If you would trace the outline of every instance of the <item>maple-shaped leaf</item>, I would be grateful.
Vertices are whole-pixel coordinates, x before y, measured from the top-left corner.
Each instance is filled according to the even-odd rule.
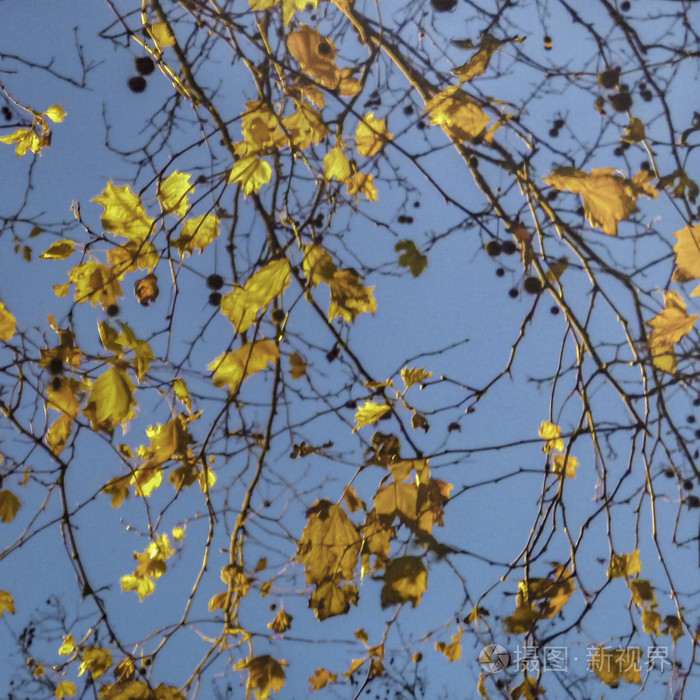
[[[120,580],[121,590],[125,592],[133,590],[136,591],[141,602],[155,591],[155,583],[150,577],[146,576],[124,575]]]
[[[399,257],[398,261],[400,266],[410,269],[411,273],[414,277],[420,276],[427,266],[428,262],[427,257],[418,250],[414,242],[408,239],[404,239],[395,244],[395,251],[399,252],[403,251]]]
[[[360,172],[354,172],[352,176],[346,180],[347,193],[355,196],[357,202],[358,194],[364,194],[368,201],[377,202],[377,192],[374,183],[373,175],[369,174],[364,174]]]
[[[356,413],[355,420],[356,424],[353,430],[353,432],[367,425],[370,425],[378,420],[391,409],[391,406],[384,404],[379,404],[369,401],[365,401],[364,405],[358,408]]]
[[[676,255],[676,269],[674,270],[673,279],[678,282],[684,282],[693,279],[700,279],[700,225],[694,226],[687,226],[674,234],[678,241],[674,247]],[[693,292],[690,296],[696,296],[700,295],[700,285]]]
[[[608,569],[607,574],[609,578],[614,578],[619,577],[624,578],[641,572],[642,569],[639,550],[638,549],[629,554],[613,554]]]
[[[283,666],[287,662],[280,662],[268,655],[262,655],[241,660],[234,666],[234,670],[247,669],[249,674],[247,685],[247,691],[253,690],[256,698],[260,700],[268,700],[271,691],[279,692],[285,683],[285,674]]]
[[[270,104],[259,100],[247,101],[246,111],[241,117],[242,134],[245,140],[244,144],[236,144],[236,154],[242,156],[256,153],[260,154],[271,152],[284,146],[288,143],[287,136],[280,127],[281,120]]]
[[[116,245],[107,252],[107,259],[111,266],[113,275],[120,279],[127,273],[138,270],[153,270],[159,261],[159,254],[157,249],[151,242],[131,240],[123,244]]]
[[[161,466],[151,462],[148,462],[134,471],[131,476],[129,483],[135,487],[135,495],[139,497],[146,498],[150,497],[153,491],[159,488],[162,484],[163,477]]]
[[[412,556],[404,556],[390,561],[383,578],[384,584],[381,593],[381,604],[383,608],[395,604],[411,602],[414,608],[420,603],[423,593],[427,590],[428,572],[423,562],[420,558]]]
[[[699,315],[687,315],[685,303],[677,292],[669,291],[664,294],[666,308],[648,323],[653,328],[649,340],[649,347],[652,353],[654,366],[662,371],[672,374],[676,372],[676,358],[674,350],[675,344],[691,331]]]
[[[308,521],[298,545],[295,559],[305,565],[307,583],[319,583],[324,580],[338,576],[352,582],[361,544],[361,539],[358,531],[341,506],[322,500],[315,503],[307,513]]]
[[[237,288],[223,297],[221,301],[221,311],[233,324],[238,333],[244,332],[251,326],[260,310],[268,306],[273,299],[281,295],[290,283],[291,273],[289,261],[286,258],[270,262],[249,278],[245,285]]]
[[[357,605],[358,599],[357,585],[348,583],[340,584],[340,577],[334,577],[322,581],[316,585],[316,588],[309,600],[309,607],[314,609],[317,619],[323,621],[335,616],[347,614],[351,605]]]
[[[154,229],[154,221],[146,213],[139,197],[131,191],[128,185],[116,187],[109,181],[103,193],[90,201],[104,206],[104,213],[101,220],[104,229],[116,235],[125,237],[132,240],[144,241]]]
[[[591,225],[600,227],[607,235],[616,236],[619,222],[627,219],[637,208],[636,200],[639,194],[647,194],[647,196],[655,196],[637,186],[611,168],[595,169],[588,173],[569,166],[557,168],[543,180],[558,190],[563,190],[582,195],[585,213]]]
[[[11,522],[15,517],[20,507],[19,499],[9,490],[5,489],[5,490],[0,491],[0,521],[7,523]]]
[[[44,145],[33,129],[25,128],[21,128],[8,135],[0,137],[0,142],[8,144],[15,144],[15,148],[17,157],[21,157],[29,151],[35,153],[39,153]]]
[[[449,661],[453,662],[461,659],[462,648],[461,641],[463,635],[463,631],[460,625],[457,633],[454,634],[450,643],[442,642],[436,642],[435,646],[436,650],[444,654]]]
[[[539,683],[538,679],[527,676],[526,675],[522,683],[511,690],[510,696],[510,700],[519,700],[521,697],[524,700],[536,700],[537,696],[545,693],[545,688]]]
[[[330,683],[337,683],[337,674],[330,672],[323,668],[315,669],[314,675],[309,678],[311,689],[313,691],[319,690],[325,687]]]
[[[75,696],[77,691],[75,684],[69,681],[64,681],[59,682],[54,692],[54,695],[57,700],[61,700],[63,698],[71,698]]]
[[[365,287],[360,280],[360,276],[352,269],[336,270],[330,284],[331,296],[328,315],[329,321],[337,317],[343,318],[346,322],[351,323],[359,314],[367,312],[376,313],[376,302],[372,293],[375,287]]]
[[[329,180],[334,179],[343,182],[350,177],[351,173],[350,163],[342,147],[337,145],[326,154],[323,161],[325,178]]]
[[[190,194],[194,193],[194,188],[190,183],[191,174],[175,170],[165,181],[158,184],[157,198],[161,206],[163,213],[174,214],[184,217],[187,213],[189,209],[188,199]]]
[[[450,86],[427,101],[425,107],[430,116],[431,123],[442,127],[446,134],[457,141],[471,141],[478,137],[487,127],[490,120],[478,104],[458,86]]]
[[[315,79],[322,86],[332,89],[338,88],[340,80],[340,73],[335,61],[337,52],[332,42],[303,23],[299,30],[289,33],[287,40],[287,46],[289,50],[300,65],[303,72]]]
[[[62,239],[51,244],[48,249],[43,252],[39,257],[43,259],[62,260],[70,256],[75,251],[75,242],[69,239]]]
[[[284,632],[290,628],[293,618],[293,616],[288,613],[281,607],[274,620],[266,626],[279,634]]]
[[[211,214],[206,214],[189,219],[184,223],[180,237],[172,241],[172,244],[180,251],[181,255],[192,254],[196,248],[200,253],[219,235],[219,218]]]
[[[239,182],[246,197],[252,193],[257,193],[263,185],[271,181],[272,169],[267,162],[254,155],[239,158],[231,171],[228,179],[228,183]]]
[[[388,140],[392,140],[393,137],[388,131],[385,119],[379,119],[375,118],[374,113],[370,112],[362,118],[357,127],[356,132],[356,146],[359,153],[365,157],[371,157],[377,154],[384,146]]]
[[[79,670],[79,675],[82,676],[86,671],[90,671],[93,680],[97,680],[101,676],[108,671],[112,664],[112,659],[110,650],[105,648],[95,647],[87,647],[82,650],[81,657],[81,664]]]
[[[92,386],[87,405],[83,413],[91,422],[94,430],[110,432],[118,425],[128,422],[135,417],[136,401],[133,396],[135,387],[127,372],[123,369],[113,366],[95,380]]]
[[[231,353],[224,353],[208,365],[208,369],[214,372],[213,381],[215,386],[220,387],[228,385],[230,393],[236,393],[244,380],[250,376],[259,372],[267,367],[269,363],[277,361],[279,357],[279,349],[271,340],[260,340],[246,343],[239,349]]]
[[[6,341],[11,339],[14,335],[16,327],[16,320],[15,318],[2,301],[0,301],[0,341]]]
[[[570,455],[569,456],[563,455],[554,455],[553,460],[553,473],[568,478],[576,479],[576,471],[579,465],[577,458]]]
[[[421,383],[432,376],[432,372],[426,371],[425,367],[419,368],[411,368],[407,367],[401,370],[401,376],[406,388],[407,389],[416,384]]]
[[[304,249],[304,258],[302,266],[310,287],[314,287],[321,282],[330,285],[337,270],[337,267],[329,253],[324,250],[319,244],[307,244]]]
[[[158,279],[154,273],[151,273],[138,280],[134,284],[134,293],[137,299],[142,306],[148,306],[156,300],[159,294]]]
[[[296,111],[292,114],[282,120],[283,125],[289,136],[292,145],[299,149],[304,150],[313,144],[318,144],[322,142],[329,133],[328,127],[325,123],[321,114],[310,105],[305,103],[298,103]]]
[[[565,444],[561,437],[561,429],[559,426],[548,421],[543,421],[539,430],[539,436],[546,441],[546,442],[542,449],[546,454],[554,450],[560,452],[565,451]]]
[[[589,662],[590,667],[603,683],[613,688],[617,688],[621,679],[636,684],[641,684],[641,670],[640,663],[642,652],[641,648],[619,649],[611,649],[598,647]]]

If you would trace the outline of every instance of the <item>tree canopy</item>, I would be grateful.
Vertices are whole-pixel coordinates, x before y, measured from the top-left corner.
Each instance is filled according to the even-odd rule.
[[[6,697],[171,700],[246,697],[435,697],[586,698],[603,695],[690,698],[700,693],[700,540],[699,361],[700,229],[697,176],[699,19],[690,0],[670,3],[546,0],[211,0],[74,2],[76,12],[6,0],[0,39],[0,171],[4,190],[0,206],[0,609]],[[504,668],[493,666],[493,644],[510,652]]]

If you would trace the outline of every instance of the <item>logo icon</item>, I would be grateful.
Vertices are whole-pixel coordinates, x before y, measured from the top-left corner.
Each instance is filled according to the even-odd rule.
[[[494,674],[505,670],[510,664],[510,656],[508,651],[503,647],[497,644],[486,645],[479,656],[479,663],[486,674]]]

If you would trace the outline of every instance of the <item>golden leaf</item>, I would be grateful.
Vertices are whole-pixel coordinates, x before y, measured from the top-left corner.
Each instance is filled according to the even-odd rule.
[[[230,393],[237,393],[243,381],[250,376],[259,372],[267,367],[270,362],[276,362],[279,358],[279,349],[271,340],[260,340],[255,342],[248,342],[232,353],[224,353],[208,365],[208,369],[214,372],[213,381],[215,386],[220,387],[228,385]]]
[[[264,184],[270,182],[272,171],[271,166],[265,161],[254,155],[250,155],[238,159],[230,173],[227,183],[239,182],[246,197],[252,193],[257,193]]]
[[[490,120],[476,102],[457,86],[451,86],[442,91],[426,102],[425,109],[429,113],[432,124],[441,126],[448,136],[458,141],[471,141],[478,137],[487,127]]]
[[[285,682],[285,673],[283,667],[284,662],[279,662],[267,654],[262,656],[252,657],[240,661],[234,666],[234,670],[248,669],[249,674],[247,685],[247,691],[254,690],[255,697],[259,700],[267,700],[272,690],[279,693]]]
[[[303,72],[315,79],[322,86],[332,89],[338,88],[340,80],[340,73],[335,61],[336,51],[332,42],[303,23],[299,30],[289,33],[287,40],[287,46],[289,50],[300,65]]]
[[[687,315],[685,303],[676,291],[669,291],[664,294],[666,308],[648,323],[653,329],[649,339],[649,347],[652,353],[654,366],[663,371],[672,374],[676,372],[676,359],[674,350],[675,344],[691,331],[699,315]]]
[[[325,177],[327,180],[336,179],[343,182],[350,177],[351,173],[350,165],[347,157],[341,146],[336,146],[326,154],[323,161]]]
[[[93,307],[100,303],[104,309],[116,304],[118,298],[123,296],[118,277],[119,273],[114,271],[111,267],[103,265],[92,260],[87,261],[72,268],[68,278],[75,286],[75,301],[80,304],[89,301]]]
[[[330,683],[337,683],[337,674],[331,673],[325,669],[321,668],[315,670],[314,675],[308,679],[313,691],[322,689]]]
[[[141,269],[153,270],[159,261],[159,253],[155,246],[149,242],[132,240],[122,244],[118,245],[110,249],[107,254],[107,259],[112,267],[112,276],[121,279],[124,274]]]
[[[54,692],[55,697],[59,700],[65,697],[74,697],[77,691],[75,684],[69,681],[60,681],[57,686]]]
[[[118,508],[129,495],[130,476],[123,476],[111,479],[101,490],[104,493],[111,496],[111,508]]]
[[[59,655],[68,656],[72,654],[75,650],[75,641],[73,636],[69,634],[64,636],[61,647],[59,649]]]
[[[169,47],[175,45],[175,38],[166,22],[156,22],[151,24],[148,28],[150,34],[157,46],[161,49],[164,47]]]
[[[643,629],[646,634],[657,634],[661,621],[661,617],[659,613],[648,607],[644,607],[642,614]]]
[[[642,568],[640,559],[639,550],[635,549],[631,554],[613,554],[607,572],[608,578],[625,578],[641,572]]]
[[[112,658],[109,649],[105,649],[97,647],[88,647],[83,650],[81,655],[82,661],[79,670],[79,675],[83,675],[86,671],[90,671],[93,680],[97,680],[101,676],[112,666]]]
[[[4,613],[6,611],[11,614],[15,614],[15,607],[13,598],[9,592],[5,590],[0,590],[0,618]]]
[[[302,265],[310,287],[314,287],[321,282],[330,285],[337,270],[337,266],[333,262],[332,257],[320,245],[314,244],[307,244],[304,249],[304,259]]]
[[[458,76],[460,82],[467,82],[478,76],[483,74],[486,70],[494,53],[504,42],[496,39],[491,35],[486,33],[481,38],[479,51],[473,55],[467,63],[454,71],[454,74]]]
[[[17,497],[9,490],[5,489],[5,490],[0,491],[0,520],[4,523],[9,523],[14,519],[20,507],[20,503]]]
[[[159,183],[157,194],[157,198],[161,206],[163,213],[176,214],[182,217],[186,215],[189,209],[188,199],[190,194],[194,192],[194,188],[190,183],[190,174],[175,170],[165,181]]]
[[[338,584],[339,577],[335,577],[324,580],[317,584],[316,588],[309,600],[309,607],[314,609],[317,619],[323,621],[331,617],[346,614],[349,610],[351,605],[356,605],[358,600],[358,593],[357,586],[353,584]]]
[[[121,586],[121,590],[125,592],[133,590],[137,592],[141,602],[155,591],[155,582],[147,576],[126,575],[121,577],[120,582]]]
[[[303,150],[307,148],[312,144],[318,144],[322,142],[328,134],[329,130],[320,113],[307,103],[298,103],[296,112],[282,120],[284,127],[289,135],[292,145],[299,149]]]
[[[357,194],[364,194],[368,201],[377,202],[377,192],[374,183],[373,175],[369,174],[364,174],[356,171],[346,182],[348,194],[355,195],[357,202]]]
[[[641,684],[641,676],[640,661],[642,653],[640,648],[622,649],[609,649],[598,647],[590,660],[590,667],[604,684],[614,688],[618,686],[620,680],[624,678],[629,683]]]
[[[378,420],[391,409],[391,406],[384,404],[379,404],[369,401],[365,401],[364,405],[358,408],[356,413],[355,420],[356,424],[353,430],[353,432],[367,425],[370,425]]]
[[[184,223],[181,235],[178,239],[173,239],[173,244],[180,252],[183,257],[185,253],[192,254],[196,248],[201,253],[219,234],[219,217],[209,214],[205,214],[198,217],[189,219]]]
[[[48,249],[41,254],[40,258],[44,259],[63,260],[70,256],[75,251],[75,242],[68,239],[62,239],[51,244]]]
[[[52,121],[56,123],[61,123],[64,119],[67,114],[63,108],[59,105],[52,105],[43,113]]]
[[[293,380],[299,379],[306,375],[307,369],[307,365],[302,356],[295,352],[296,353],[291,354],[289,358],[291,367],[290,373]]]
[[[576,471],[579,466],[577,458],[572,456],[558,455],[554,455],[553,460],[553,473],[568,478],[576,479]]]
[[[517,700],[522,697],[525,700],[536,700],[537,696],[545,693],[545,688],[540,685],[537,679],[529,676],[525,676],[524,680],[519,686],[515,687],[511,690],[510,697],[511,700]]]
[[[414,242],[408,239],[405,239],[395,244],[395,251],[398,252],[404,251],[399,257],[398,261],[401,266],[409,269],[414,277],[419,277],[428,265],[427,257],[418,250]]]
[[[362,118],[357,127],[356,132],[356,147],[361,156],[367,157],[371,157],[377,154],[383,147],[388,140],[392,140],[393,137],[388,131],[385,119],[376,119],[372,111]]]
[[[559,426],[548,421],[543,421],[539,430],[539,436],[547,442],[542,448],[545,453],[549,453],[553,450],[561,452],[565,451],[565,444],[561,437],[561,430]]]
[[[420,558],[412,556],[404,556],[390,561],[383,578],[384,584],[381,594],[381,604],[383,608],[395,604],[411,602],[414,608],[420,603],[423,594],[427,589],[428,572],[423,562]]]
[[[155,273],[151,273],[136,281],[134,285],[134,293],[137,299],[142,306],[148,306],[156,300],[159,294],[158,279]]]
[[[283,23],[287,26],[297,11],[303,11],[309,4],[313,7],[318,7],[319,0],[282,0],[283,10]]]
[[[14,335],[16,327],[16,319],[9,311],[3,302],[0,300],[0,341],[6,341],[11,339]]]
[[[103,193],[90,201],[104,206],[104,213],[102,217],[102,225],[104,229],[116,235],[140,242],[145,240],[154,228],[154,222],[146,213],[139,197],[130,190],[129,186],[116,187],[109,181]]]
[[[330,283],[331,291],[331,298],[328,315],[329,321],[337,317],[343,318],[346,322],[351,323],[356,317],[365,312],[376,313],[376,302],[372,293],[375,287],[365,287],[360,280],[360,276],[353,269],[342,269],[336,271]]]
[[[135,390],[135,386],[125,370],[116,367],[112,367],[97,378],[93,384],[86,408],[82,412],[91,422],[94,430],[110,432],[118,425],[129,421],[135,417],[136,401],[133,396]]]
[[[683,282],[693,279],[700,279],[700,225],[688,226],[680,230],[673,235],[679,240],[674,247],[676,255],[676,268],[673,275],[674,281]],[[692,296],[697,296],[700,292],[700,286],[692,292]]]
[[[421,383],[432,376],[432,372],[427,372],[424,367],[419,369],[407,367],[401,370],[401,376],[406,388],[407,389],[413,385]]]
[[[15,148],[17,157],[21,157],[29,151],[35,153],[39,153],[43,145],[40,138],[34,133],[33,129],[21,128],[16,130],[11,134],[0,138],[0,142],[8,144],[15,144]]]
[[[186,407],[190,414],[192,411],[192,404],[189,390],[184,380],[178,377],[173,382],[173,390],[177,399]]]
[[[452,636],[452,640],[449,644],[444,642],[436,642],[435,646],[436,650],[444,654],[449,661],[453,662],[461,659],[461,654],[462,650],[461,645],[461,640],[463,633],[461,626],[460,626],[457,633]]]
[[[281,607],[274,620],[266,626],[279,634],[284,632],[291,627],[293,616],[289,614]]]
[[[640,607],[644,607],[646,605],[653,607],[657,607],[657,602],[653,588],[648,580],[640,579],[628,580],[628,584],[631,591],[631,599],[634,604]]]

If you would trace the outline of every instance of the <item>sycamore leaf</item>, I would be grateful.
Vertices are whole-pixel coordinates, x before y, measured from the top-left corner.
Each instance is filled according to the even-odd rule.
[[[123,244],[116,245],[107,252],[107,260],[112,266],[112,277],[122,278],[124,274],[141,269],[153,270],[159,261],[159,253],[155,246],[150,242],[131,240]]]
[[[297,109],[292,115],[285,117],[282,121],[284,128],[287,132],[292,145],[299,149],[303,150],[307,148],[312,144],[318,144],[322,142],[329,132],[328,128],[323,119],[322,115],[309,104],[303,102],[297,104]]]
[[[453,662],[461,659],[462,648],[461,643],[461,639],[463,635],[463,631],[460,625],[457,633],[453,634],[451,643],[441,642],[436,642],[435,646],[436,650],[444,654],[449,661]]]
[[[335,62],[336,50],[332,42],[303,23],[299,30],[289,33],[287,40],[287,46],[290,52],[299,63],[303,72],[315,79],[322,86],[332,89],[338,88],[340,80],[339,70]]]
[[[297,11],[303,11],[309,4],[313,7],[318,7],[319,0],[282,0],[283,12],[283,23],[287,26]]]
[[[373,424],[381,418],[386,413],[391,410],[391,406],[384,404],[379,404],[369,401],[365,401],[364,405],[358,408],[356,413],[355,420],[356,424],[353,430],[353,432],[367,425]]]
[[[553,473],[568,478],[576,478],[576,471],[579,465],[577,458],[572,456],[558,455],[554,455],[553,460]]]
[[[623,578],[631,576],[635,574],[641,573],[642,568],[640,559],[639,550],[635,550],[630,554],[613,554],[608,569],[607,574],[609,578]]]
[[[646,605],[653,607],[657,607],[657,602],[654,589],[648,580],[640,579],[639,578],[628,581],[628,583],[631,593],[631,599],[634,604],[640,607],[644,607]]]
[[[336,179],[343,182],[351,176],[351,171],[350,164],[346,155],[341,146],[335,146],[332,150],[327,153],[323,161],[325,177],[327,180]]]
[[[53,454],[58,455],[64,450],[72,430],[72,419],[69,414],[64,413],[56,419],[49,429],[46,436],[46,441]]]
[[[75,650],[75,641],[73,636],[69,634],[64,636],[61,647],[59,649],[59,655],[68,656],[72,654]]]
[[[141,602],[155,591],[155,582],[147,576],[126,575],[121,577],[120,582],[121,586],[121,590],[125,592],[135,590],[139,596]]]
[[[328,315],[329,321],[337,317],[343,318],[349,324],[363,312],[376,313],[376,302],[372,293],[375,287],[365,287],[360,280],[360,276],[353,269],[344,269],[336,271],[330,283],[331,291],[331,298]]]
[[[75,251],[75,242],[68,239],[64,239],[55,242],[45,251],[39,257],[43,259],[63,260],[70,256]]]
[[[130,190],[129,186],[116,187],[109,181],[103,193],[90,201],[104,206],[104,213],[101,220],[104,229],[116,235],[141,242],[147,238],[153,229],[155,223],[146,213],[139,197]]]
[[[337,270],[337,266],[333,262],[332,257],[320,245],[314,244],[307,244],[304,249],[304,259],[302,265],[305,274],[309,284],[312,288],[316,286],[321,282],[330,285]]]
[[[201,253],[219,234],[219,218],[211,214],[205,214],[198,217],[188,219],[184,224],[180,237],[173,240],[173,244],[180,252],[183,257],[185,253],[192,254],[196,248]]]
[[[600,227],[607,235],[613,236],[617,235],[618,223],[628,218],[637,208],[636,201],[639,194],[656,197],[657,193],[654,188],[647,190],[635,184],[635,180],[628,180],[611,168],[595,169],[588,173],[569,166],[555,169],[544,181],[560,191],[564,190],[582,195],[585,213],[591,225]]]
[[[277,361],[279,357],[279,349],[271,340],[260,340],[246,343],[239,349],[231,353],[224,353],[208,365],[208,369],[214,372],[213,381],[214,385],[218,387],[229,386],[229,392],[233,394],[237,393],[243,381],[250,376],[259,372],[267,367],[269,363]]]
[[[156,22],[151,24],[148,28],[150,34],[157,46],[160,48],[172,46],[175,44],[175,38],[166,22]]]
[[[173,390],[177,399],[186,407],[189,413],[192,413],[192,403],[189,390],[184,380],[178,377],[173,382]]]
[[[135,417],[136,401],[134,397],[135,386],[125,370],[114,366],[98,377],[93,384],[86,408],[82,412],[91,422],[94,430],[101,430],[109,433],[118,425],[129,421]]]
[[[423,562],[420,558],[412,556],[404,556],[390,561],[383,577],[384,583],[381,593],[381,604],[383,608],[395,604],[401,604],[410,601],[415,608],[420,602],[423,594],[427,589],[428,572]]]
[[[93,680],[97,680],[101,676],[112,666],[112,658],[109,649],[94,647],[88,647],[83,650],[81,655],[82,661],[79,670],[79,675],[82,676],[86,671],[90,671]]]
[[[617,687],[623,678],[629,683],[641,684],[641,676],[640,661],[642,653],[641,648],[620,649],[610,649],[599,647],[590,659],[590,667],[603,683],[613,688]]]
[[[425,367],[421,368],[411,368],[407,367],[401,370],[401,377],[407,389],[414,385],[422,382],[431,377],[432,377],[432,372],[426,372]]]
[[[415,244],[412,240],[406,239],[395,244],[395,252],[405,251],[399,257],[398,261],[401,266],[409,269],[414,277],[419,277],[428,265],[427,257],[418,250]]]
[[[9,614],[15,614],[15,607],[13,598],[9,592],[5,590],[0,590],[0,618],[6,610]]]
[[[67,113],[65,111],[60,105],[53,105],[44,112],[44,114],[55,123],[61,123],[64,119]]]
[[[683,282],[693,279],[700,279],[700,225],[688,226],[680,230],[673,235],[679,240],[674,247],[676,255],[676,268],[673,275],[673,279],[678,282]],[[700,286],[693,291],[692,296],[698,296],[700,293]]]
[[[247,685],[247,691],[253,690],[256,698],[259,700],[267,700],[270,696],[271,691],[279,692],[284,685],[285,681],[285,674],[283,666],[287,662],[279,662],[269,655],[251,657],[240,661],[234,666],[234,670],[247,669],[249,674]]]
[[[142,306],[148,306],[156,300],[159,294],[158,279],[154,273],[151,273],[136,281],[134,285],[134,292],[137,299]]]
[[[621,137],[621,141],[631,144],[637,143],[641,141],[645,138],[645,131],[644,124],[637,117],[631,117],[630,124],[625,126],[625,134]]]
[[[440,125],[449,137],[459,141],[471,141],[478,137],[487,127],[490,120],[478,104],[457,86],[451,86],[442,91],[426,102],[425,109],[429,113],[432,125]]]
[[[289,358],[291,367],[290,374],[293,380],[299,379],[306,375],[307,365],[302,356],[295,352]]]
[[[14,519],[20,507],[20,503],[16,496],[9,490],[5,489],[5,490],[0,491],[0,520],[4,523],[9,523]]]
[[[182,172],[176,170],[164,181],[158,184],[157,198],[161,206],[163,213],[175,214],[184,217],[187,213],[189,209],[188,199],[190,194],[194,192],[194,188],[190,183],[190,174]]]
[[[664,294],[666,308],[648,323],[652,328],[652,332],[649,338],[649,347],[652,353],[654,366],[662,371],[672,374],[676,372],[676,359],[674,350],[675,344],[691,331],[699,315],[687,315],[685,303],[677,292],[669,291]]]
[[[323,668],[315,669],[314,675],[309,679],[312,691],[320,690],[325,687],[330,683],[337,683],[337,674],[330,672]]]
[[[458,76],[460,82],[467,82],[478,76],[483,74],[486,70],[493,55],[496,51],[504,42],[496,39],[491,35],[486,33],[481,38],[479,51],[471,57],[467,63],[454,71],[454,74]]]
[[[357,605],[358,599],[358,592],[356,584],[338,584],[338,577],[326,579],[319,583],[309,600],[309,607],[314,609],[317,619],[323,621],[335,616],[347,614],[351,605]]]
[[[377,154],[383,147],[388,140],[392,140],[393,137],[388,131],[385,119],[376,119],[372,111],[362,118],[357,127],[356,132],[356,146],[359,153],[365,157],[371,157]]]
[[[539,430],[539,436],[547,442],[542,448],[545,453],[549,453],[553,450],[555,450],[562,453],[565,449],[565,444],[561,437],[561,430],[559,426],[548,421],[543,421]]]
[[[661,623],[661,615],[653,609],[648,607],[645,607],[642,612],[643,631],[648,634],[657,634]]]
[[[8,144],[15,144],[15,148],[17,157],[21,157],[29,151],[36,153],[40,153],[42,146],[41,139],[34,133],[33,129],[25,128],[21,128],[14,131],[13,133],[0,138],[0,142]]]
[[[288,613],[281,607],[274,620],[266,626],[279,634],[283,633],[291,627],[293,616]]]
[[[545,688],[540,685],[537,679],[526,675],[523,681],[519,686],[512,688],[510,695],[510,700],[517,700],[522,697],[525,700],[536,700],[537,696],[545,693]]]
[[[59,700],[65,698],[74,697],[76,694],[76,685],[69,681],[62,681],[58,683],[58,684],[54,692],[55,697]]]
[[[16,327],[16,319],[9,311],[3,302],[0,300],[0,341],[10,340],[14,335]]]
[[[272,173],[272,168],[267,162],[254,155],[239,158],[232,169],[228,179],[228,183],[239,182],[246,197],[252,193],[257,193],[264,184],[270,182]]]
[[[281,295],[290,283],[291,273],[288,260],[284,258],[270,262],[249,278],[245,286],[236,288],[221,299],[221,311],[233,324],[238,333],[244,332],[251,326],[260,310],[268,306],[273,299]]]
[[[377,192],[374,183],[373,175],[356,172],[346,182],[348,194],[355,195],[357,202],[358,194],[364,194],[368,201],[377,202]]]
[[[106,309],[110,306],[117,304],[117,299],[123,296],[118,273],[108,266],[103,265],[92,260],[87,261],[73,267],[69,275],[69,281],[75,285],[75,302],[84,303],[89,301],[93,307],[99,303]]]

